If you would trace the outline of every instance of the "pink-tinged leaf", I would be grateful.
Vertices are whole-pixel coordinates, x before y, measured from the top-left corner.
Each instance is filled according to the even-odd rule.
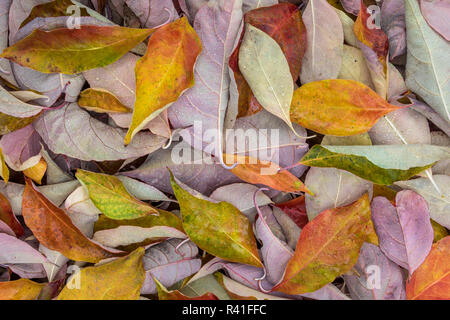
[[[5,221],[0,220],[0,234],[7,234],[7,235],[15,237],[16,235],[15,233],[9,225],[4,222]]]
[[[122,129],[110,126],[92,117],[85,111],[80,108],[75,102],[57,110],[47,111],[39,120],[34,123],[35,128],[49,148],[52,152],[87,161],[108,161],[124,159],[143,156],[155,151],[165,144],[166,138],[156,136],[146,132],[138,133],[132,143],[126,147],[122,144],[125,133]]]
[[[405,300],[406,296],[405,291],[405,281],[403,277],[402,269],[396,264],[387,258],[379,248],[373,244],[365,243],[361,248],[359,257],[354,269],[356,271],[351,274],[343,275],[353,300]]]
[[[199,10],[195,19],[194,28],[199,36],[204,49],[197,59],[194,71],[195,85],[184,93],[168,110],[169,120],[174,128],[184,128],[201,123],[201,128],[196,130],[190,128],[181,135],[187,142],[199,149],[203,149],[208,145],[212,148],[208,152],[216,155],[222,160],[223,144],[222,140],[226,110],[229,103],[229,93],[230,79],[228,63],[228,58],[232,51],[242,18],[242,0],[221,0],[210,2]],[[203,134],[208,131],[208,137],[203,138]]]
[[[170,182],[169,168],[180,181],[202,194],[208,195],[218,187],[225,185],[242,181],[229,171],[225,169],[220,165],[213,162],[199,161],[195,164],[191,162],[195,159],[201,159],[208,156],[200,151],[192,149],[188,144],[182,142],[178,144],[174,144],[172,148],[165,150],[160,150],[151,155],[149,159],[137,169],[121,173],[124,175],[141,180],[151,185],[164,192],[174,194]],[[182,153],[188,156],[187,162],[182,161],[176,162],[173,154],[179,155]]]
[[[12,236],[6,234],[0,233],[0,264],[5,265],[30,264],[40,264],[48,262],[46,258],[38,251],[32,247],[27,243]]]
[[[409,97],[409,98],[413,103],[413,104],[410,108],[420,113],[445,133],[449,136],[450,136],[450,126],[449,122],[442,118],[442,116],[431,108],[431,107],[424,103],[415,99],[413,99]]]
[[[384,0],[381,7],[381,26],[388,38],[389,42],[389,46],[390,60],[391,60],[398,56],[403,55],[406,51],[406,34],[405,11],[404,0]]]
[[[340,2],[345,10],[347,12],[356,16],[358,15],[360,8],[360,0],[340,0]]]
[[[264,274],[264,272],[262,268],[236,263],[230,263],[218,258],[214,258],[202,267],[195,276],[190,279],[189,283],[207,275],[222,269],[228,274],[230,278],[251,289],[259,291],[263,288],[264,290],[268,291],[274,286],[265,277],[259,284],[257,279],[262,278]],[[310,293],[295,295],[291,295],[278,292],[272,292],[269,294],[273,297],[280,297],[297,300],[301,300],[304,297],[317,300],[348,300],[350,299],[335,286],[331,284],[328,284],[320,289]]]
[[[0,147],[5,157],[5,160],[9,167],[16,171],[22,171],[32,167],[40,161],[41,157],[40,152],[42,147],[40,143],[41,141],[39,134],[34,129],[32,125],[28,125],[28,126],[3,136],[0,141]]]
[[[209,0],[178,0],[180,7],[182,10],[187,16],[191,22],[193,22],[198,11],[202,6],[206,4]]]
[[[421,196],[414,192],[409,190],[400,191],[396,196],[396,208],[385,197],[376,197],[372,203],[372,217],[380,243],[380,247],[383,252],[388,258],[404,268],[409,270],[410,275],[422,264],[429,252],[433,243],[434,235],[430,220],[430,215],[426,201]]]
[[[172,1],[150,0],[125,0],[126,4],[136,15],[139,19],[142,27],[149,28],[154,28],[168,22],[171,22],[178,19],[178,14],[174,6]]]
[[[340,71],[342,62],[344,37],[342,24],[334,8],[325,0],[310,0],[302,16],[307,30],[307,49],[302,64],[300,79],[303,84],[315,81],[327,79],[336,79]]]
[[[256,114],[249,116],[236,119],[234,127],[235,132],[227,137],[227,146],[235,145],[234,153],[253,157],[263,161],[271,161],[283,167],[290,167],[298,163],[308,150],[308,146],[304,138],[298,137],[307,135],[305,128],[293,123],[294,130],[300,136],[294,134],[286,123],[279,118],[264,110]],[[258,136],[258,146],[250,146],[242,141],[249,136],[256,135],[256,130],[267,130],[267,134]],[[301,177],[308,167],[299,165],[289,170],[289,171],[297,177]],[[275,138],[277,134],[279,138]]]
[[[268,207],[263,207],[258,213],[258,218],[256,221],[256,236],[262,244],[261,253],[267,274],[267,280],[276,285],[282,278],[287,264],[293,255],[293,251],[289,248],[285,242],[276,237],[269,226],[269,220],[274,220],[276,221],[271,209]]]
[[[144,283],[141,289],[141,294],[153,294],[157,292],[157,286],[153,279],[154,278],[158,279],[165,287],[169,287],[181,280],[197,272],[200,268],[201,264],[201,260],[195,258],[198,254],[198,248],[191,242],[182,243],[184,241],[177,239],[171,239],[162,243],[152,246],[146,250],[143,260],[144,267],[146,274]]]
[[[422,14],[429,25],[437,32],[448,41],[450,41],[450,25],[448,21],[448,17],[450,16],[450,2],[447,0],[420,0],[420,6]]]

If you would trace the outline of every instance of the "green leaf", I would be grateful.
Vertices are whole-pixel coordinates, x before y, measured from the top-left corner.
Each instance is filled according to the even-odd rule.
[[[158,214],[157,210],[146,203],[139,200],[130,195],[120,180],[114,176],[103,174],[90,172],[78,169],[75,177],[87,188],[90,197],[95,206],[104,214],[110,218],[115,219],[134,219],[146,216],[150,214]]]
[[[175,195],[180,205],[181,212],[183,223],[183,227],[191,240],[202,249],[213,255],[229,261],[262,267],[251,225],[246,216],[230,203],[222,202],[215,203],[195,197],[181,187],[176,181],[171,172],[171,184]]]
[[[450,156],[450,149],[431,145],[389,145],[367,146],[325,146],[315,145],[302,159],[300,163],[308,166],[319,167],[329,167],[336,168],[348,171],[364,179],[383,185],[390,185],[396,181],[407,180],[413,176],[432,166],[435,162]]]

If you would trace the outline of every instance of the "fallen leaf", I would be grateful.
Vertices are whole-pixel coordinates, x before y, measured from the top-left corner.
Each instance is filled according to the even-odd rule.
[[[406,180],[430,167],[437,161],[448,157],[449,149],[430,145],[390,145],[368,146],[322,146],[316,145],[303,157],[300,163],[311,166],[318,167],[332,167],[348,171],[364,179],[383,185],[390,185],[396,181]]]
[[[108,217],[114,219],[136,219],[151,214],[158,214],[157,210],[149,205],[131,196],[121,181],[117,177],[109,175],[91,172],[79,169],[77,169],[76,177],[88,191],[91,199],[96,207],[104,214]]]
[[[125,144],[129,144],[134,135],[147,125],[147,124],[176,101],[183,92],[194,85],[194,65],[202,49],[201,42],[193,28],[190,26],[186,17],[185,17],[160,28],[153,34],[149,41],[146,55],[137,62],[136,67],[136,101],[133,113],[133,119],[126,137],[125,138]]]
[[[114,62],[139,43],[146,39],[155,30],[151,29],[135,29],[116,26],[82,26],[78,29],[61,28],[50,31],[44,31],[37,29],[30,35],[4,50],[0,57],[9,59],[20,65],[36,70],[43,73],[54,73],[75,74],[87,70],[105,66]]]
[[[14,232],[17,237],[21,237],[24,233],[24,229],[14,214],[9,201],[7,197],[1,193],[0,194],[0,220],[7,224]]]
[[[256,244],[250,224],[246,217],[236,208],[232,205],[226,202],[214,203],[194,197],[188,192],[182,189],[174,179],[173,175],[171,175],[171,181],[175,196],[180,203],[181,213],[183,221],[183,227],[191,240],[204,250],[210,253],[231,261],[243,263],[258,266],[262,266],[257,252]]]
[[[78,105],[90,111],[101,113],[106,113],[104,112],[113,113],[128,113],[133,111],[125,106],[120,102],[118,98],[111,93],[103,89],[89,88],[80,93],[80,98],[78,101]]]
[[[437,1],[421,0],[420,5],[421,12],[428,24],[432,28],[448,41],[450,41],[450,29],[448,25],[445,21],[445,17],[450,14],[450,6],[446,1],[440,0]]]
[[[446,300],[450,299],[449,277],[450,271],[449,261],[448,257],[450,253],[450,237],[448,236],[433,245],[429,255],[427,257],[423,264],[418,268],[407,283],[406,288],[406,295],[409,300]]]
[[[409,189],[414,191],[421,195],[427,202],[429,209],[431,218],[446,228],[450,228],[450,177],[445,175],[434,175],[433,178],[436,184],[441,191],[441,193],[439,193],[428,178],[420,178],[407,181],[399,181],[394,183],[404,189]]]
[[[375,198],[372,203],[372,217],[380,243],[380,247],[384,254],[391,260],[409,271],[410,275],[422,264],[429,252],[433,243],[434,233],[431,225],[428,208],[426,202],[421,196],[410,190],[398,192],[395,200],[396,208],[386,198],[380,197]]]
[[[0,300],[36,300],[41,291],[46,284],[37,283],[33,281],[26,279],[20,279],[14,281],[0,282]]]
[[[143,260],[146,276],[144,283],[141,290],[141,294],[153,294],[157,293],[157,287],[154,280],[155,278],[159,281],[166,287],[171,287],[177,282],[190,276],[198,271],[201,265],[201,260],[197,258],[198,252],[198,248],[190,241],[187,242],[179,239],[170,239],[147,249]]]
[[[358,260],[354,268],[357,271],[343,276],[348,286],[352,298],[356,300],[405,300],[406,296],[402,271],[400,267],[388,259],[378,247],[372,244],[364,243],[361,249]]]
[[[292,294],[296,294],[315,291],[334,280],[337,276],[350,270],[357,261],[360,249],[366,237],[364,227],[370,220],[370,205],[369,198],[366,194],[349,206],[324,211],[304,227],[301,233],[293,258],[289,261],[282,281],[271,290]]]
[[[23,197],[22,212],[26,225],[30,228],[36,238],[43,244],[50,249],[60,252],[70,259],[77,261],[83,261],[96,263],[103,259],[120,255],[123,253],[109,251],[88,239],[72,222],[69,216],[62,210],[57,207],[40,193],[35,188],[30,180],[27,180]]]
[[[366,132],[375,124],[380,117],[400,108],[388,103],[368,87],[354,80],[347,80],[338,79],[334,80],[326,80],[311,82],[302,86],[294,92],[290,113],[291,120],[306,128],[322,134],[341,136],[345,136],[358,134]]]
[[[307,32],[307,46],[301,69],[300,78],[302,84],[327,79],[336,79],[341,68],[342,61],[344,37],[342,24],[337,14],[332,6],[325,0],[312,0],[308,2],[302,16]]]
[[[232,158],[237,165],[231,172],[244,181],[254,184],[262,184],[270,187],[276,190],[287,192],[306,192],[312,194],[305,186],[302,181],[287,170],[283,170],[275,163],[268,161],[261,161],[257,159],[245,156],[230,155],[226,154],[224,156],[224,163],[230,163]]]
[[[158,296],[159,300],[219,300],[214,294],[209,292],[197,297],[189,297],[183,294],[179,291],[177,290],[169,291],[156,279],[154,279],[157,286],[158,292]]]
[[[31,179],[35,182],[39,184],[43,183],[42,182],[42,178],[43,178],[45,174],[47,169],[47,165],[46,161],[42,158],[41,158],[38,163],[31,167],[26,169],[23,171],[24,175]]]
[[[230,85],[228,59],[234,48],[234,45],[242,18],[242,0],[232,0],[224,1],[220,0],[209,3],[200,8],[195,17],[194,28],[201,40],[203,49],[196,62],[194,70],[195,85],[184,93],[168,110],[169,119],[173,128],[186,128],[201,122],[201,128],[195,132],[192,127],[186,130],[183,139],[192,146],[201,146],[202,151],[210,141],[212,148],[209,152],[221,158],[223,150],[223,143],[222,138],[227,107],[230,101],[228,89]],[[210,132],[207,137],[204,142],[202,138],[205,132]]]
[[[406,83],[409,89],[418,94],[437,112],[446,120],[450,120],[449,102],[450,96],[450,84],[447,77],[449,73],[448,66],[445,61],[447,61],[447,53],[450,48],[450,43],[433,30],[429,26],[421,14],[419,5],[416,0],[405,0],[405,4],[407,36],[407,45],[408,47],[406,69]]]
[[[122,130],[108,125],[92,117],[75,103],[72,103],[61,109],[49,111],[34,124],[36,130],[52,152],[87,161],[93,160],[98,161],[117,160],[142,156],[152,152],[163,146],[167,139],[147,133],[141,133],[137,135],[129,146],[124,147],[123,142],[123,138],[126,133]]]
[[[139,248],[127,256],[96,266],[83,268],[72,276],[73,284],[70,279],[68,284],[64,287],[57,299],[60,300],[137,300],[140,295],[140,290],[144,281],[143,257],[145,252],[144,248]],[[77,276],[79,282],[77,287]]]

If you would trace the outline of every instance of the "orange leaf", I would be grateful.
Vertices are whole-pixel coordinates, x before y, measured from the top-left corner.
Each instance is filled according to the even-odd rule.
[[[378,58],[386,69],[386,59],[389,49],[389,44],[387,36],[381,28],[377,28],[374,24],[374,22],[370,22],[369,19],[371,16],[364,3],[363,0],[361,0],[361,8],[358,15],[357,20],[355,21],[353,29],[357,39],[370,48],[376,53]]]
[[[366,132],[377,122],[379,118],[391,112],[402,108],[388,103],[370,88],[359,82],[352,80],[334,79],[332,80],[324,80],[307,83],[297,89],[294,93],[290,111],[291,120],[304,127],[322,134],[327,135],[343,136],[354,135]]]
[[[268,186],[273,189],[286,192],[306,192],[312,195],[312,194],[306,187],[301,180],[300,180],[287,170],[283,170],[275,163],[268,161],[262,161],[253,157],[227,154],[224,154],[224,161],[229,165],[237,162],[239,164],[230,171],[242,180],[252,184],[262,184]]]
[[[299,238],[294,255],[288,263],[283,280],[272,290],[292,294],[298,294],[316,291],[325,285],[331,282],[338,276],[350,270],[357,261],[360,249],[367,237],[367,226],[370,221],[370,201],[367,193],[353,203],[344,207],[325,210],[317,216],[304,227]]]
[[[121,252],[115,253],[108,250],[93,242],[84,235],[72,222],[69,216],[61,209],[56,206],[35,189],[31,181],[27,178],[25,189],[23,194],[22,213],[26,224],[31,230],[40,243],[48,248],[59,252],[71,260],[95,263],[107,258],[125,254]]]
[[[448,236],[435,243],[434,243],[428,256],[422,264],[412,275],[406,286],[406,295],[409,300],[450,300],[450,236]]]
[[[0,194],[0,219],[4,222],[13,230],[17,237],[21,237],[24,233],[24,229],[20,223],[15,216],[9,201],[1,192]]]
[[[0,300],[35,300],[38,296],[45,285],[43,284],[37,283],[27,279],[19,279],[19,280],[4,282],[0,282]]]

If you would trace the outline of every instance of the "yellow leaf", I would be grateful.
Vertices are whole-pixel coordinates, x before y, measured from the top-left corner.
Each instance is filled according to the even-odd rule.
[[[87,267],[74,274],[63,289],[58,297],[58,300],[137,300],[140,295],[140,290],[145,278],[145,274],[142,259],[146,250],[142,247],[137,249],[127,256],[98,266]]]

